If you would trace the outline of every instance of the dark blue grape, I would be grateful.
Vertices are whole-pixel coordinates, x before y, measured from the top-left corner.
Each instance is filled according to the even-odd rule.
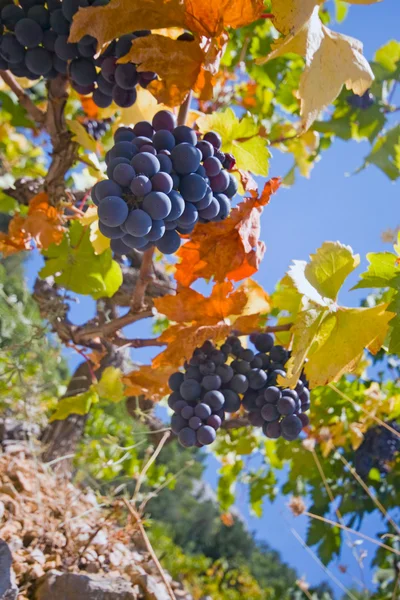
[[[289,415],[284,418],[281,422],[281,426],[282,436],[285,440],[291,441],[297,438],[300,433],[302,429],[302,423],[300,419],[295,415]]]
[[[99,219],[99,229],[101,233],[105,236],[110,239],[118,239],[123,238],[125,234],[120,227],[111,227],[107,225],[106,225],[101,221]]]
[[[194,416],[194,408],[191,406],[187,405],[182,409],[180,414],[184,419],[188,420],[192,417]]]
[[[152,227],[150,231],[146,236],[146,240],[153,242],[157,241],[162,238],[166,230],[165,225],[163,220],[159,220],[157,221],[153,220],[152,223]]]
[[[255,390],[259,390],[264,387],[267,381],[267,375],[263,370],[259,369],[250,369],[246,375],[248,379],[250,388]]]
[[[236,178],[231,174],[229,174],[229,184],[225,191],[225,193],[228,198],[233,198],[236,194],[238,190],[238,182]]]
[[[132,181],[136,175],[135,171],[130,164],[120,163],[114,169],[112,174],[112,178],[115,182],[124,187],[129,187]]]
[[[172,254],[176,252],[179,248],[181,243],[179,235],[175,231],[171,230],[172,231],[166,231],[162,238],[156,243],[158,250],[164,254]]]
[[[170,199],[167,195],[161,192],[156,192],[154,191],[145,196],[143,203],[143,209],[150,215],[152,219],[157,220],[161,220],[166,218],[170,214],[172,206]]]
[[[229,413],[233,413],[239,410],[240,406],[240,399],[237,393],[232,390],[228,389],[222,389],[221,392],[225,399],[224,406],[224,410]]]
[[[21,63],[24,59],[25,54],[25,50],[23,46],[18,42],[14,35],[10,33],[6,33],[0,38],[1,42],[0,47],[0,54],[2,58],[12,65],[14,64]]]
[[[184,211],[178,220],[179,226],[185,228],[189,228],[197,222],[198,217],[198,213],[194,205],[188,202],[187,201]]]
[[[183,383],[183,373],[179,372],[175,372],[169,377],[168,384],[171,389],[175,392],[178,392],[181,384]]]
[[[52,29],[59,35],[69,35],[70,25],[68,21],[64,16],[61,8],[55,10],[51,12],[50,17],[50,24]]]
[[[95,67],[93,63],[90,59],[84,58],[79,58],[72,61],[70,66],[70,70],[71,78],[76,82],[81,85],[88,85],[96,81],[97,73]]]
[[[296,403],[294,399],[290,397],[286,396],[282,396],[279,400],[277,404],[277,409],[281,415],[292,415],[295,411],[296,407]]]
[[[18,23],[25,18],[25,14],[24,10],[20,7],[14,4],[8,4],[1,9],[1,22],[8,30],[13,31]]]
[[[184,199],[188,202],[197,202],[201,200],[205,195],[207,190],[207,185],[203,177],[195,173],[192,173],[185,176],[181,179],[180,186],[180,191]]]
[[[231,206],[228,197],[223,194],[217,194],[216,197],[220,207],[220,209],[217,216],[214,220],[221,221],[227,218],[230,212]]]
[[[129,52],[131,48],[132,42],[136,37],[135,35],[131,33],[132,34],[126,34],[121,36],[117,42],[116,44],[115,51],[115,55],[118,59],[124,56]]]
[[[115,196],[109,196],[100,201],[98,208],[99,219],[106,225],[113,227],[118,227],[125,221],[128,215],[128,207],[122,198]]]
[[[202,154],[202,159],[205,160],[210,157],[213,156],[214,152],[214,148],[210,142],[204,140],[200,140],[196,145],[196,146],[200,151]]]
[[[22,18],[16,25],[15,30],[15,34],[16,38],[20,44],[28,48],[33,48],[39,45],[43,40],[43,31],[41,27],[37,22],[32,19],[28,18]]]
[[[133,236],[129,234],[126,234],[123,239],[124,243],[131,248],[136,249],[143,249],[147,245],[147,241],[145,238],[141,238]]]
[[[229,388],[236,392],[236,393],[241,394],[245,393],[249,386],[248,381],[245,375],[240,374],[236,374],[231,380],[229,383]]]
[[[109,82],[100,74],[97,78],[97,85],[99,90],[104,94],[108,96],[112,96],[112,92],[113,90],[114,84]],[[118,139],[114,141],[129,141],[128,140]]]
[[[157,158],[151,154],[146,152],[140,152],[133,157],[131,163],[137,173],[145,175],[150,178],[154,176],[160,169],[160,164]]]
[[[130,248],[124,243],[122,239],[112,239],[110,245],[113,252],[119,255],[125,255],[129,253],[130,252]]]
[[[310,422],[309,418],[306,414],[302,413],[301,412],[298,416],[302,424],[302,426],[303,428],[308,426]]]
[[[199,216],[200,216],[205,219],[210,220],[215,218],[218,214],[220,210],[220,206],[217,200],[213,197],[208,207],[199,211]]]
[[[136,68],[134,64],[130,63],[124,64],[118,64],[115,71],[115,81],[122,89],[127,90],[131,90],[136,84],[138,80],[138,76]]]
[[[52,56],[50,52],[44,48],[39,47],[35,47],[27,50],[25,57],[25,61],[26,65],[31,72],[37,75],[44,75],[49,72],[52,67]]]
[[[207,132],[203,137],[204,140],[207,141],[212,144],[215,149],[220,149],[222,144],[222,140],[221,137],[218,133],[214,132],[210,131],[212,132]]]
[[[195,172],[199,168],[201,157],[201,152],[189,143],[181,143],[175,146],[171,152],[171,157],[174,169],[179,174],[183,175]]]
[[[207,188],[206,193],[202,199],[198,202],[196,202],[196,208],[198,211],[202,211],[210,206],[211,202],[212,204],[213,197],[211,188],[207,185]]]
[[[215,177],[221,172],[222,166],[221,162],[215,156],[211,156],[205,160],[203,164],[206,171],[208,177]]]
[[[106,108],[111,105],[112,101],[112,97],[103,93],[100,89],[96,89],[93,93],[93,100],[96,105],[101,108]]]
[[[174,130],[176,124],[175,117],[170,111],[162,110],[155,114],[152,121],[152,125],[155,131],[165,130],[172,131]]]
[[[129,213],[129,215],[126,220],[125,225],[127,233],[136,237],[142,237],[148,234],[152,227],[152,220],[150,216],[143,210],[139,209],[135,209]]]
[[[275,404],[266,404],[262,407],[261,412],[261,414],[264,420],[268,422],[273,421],[274,421],[280,417],[280,414]]]
[[[195,132],[189,127],[184,125],[180,125],[175,128],[173,132],[173,135],[175,139],[177,144],[184,143],[195,145],[197,144],[197,137]]]
[[[113,158],[109,163],[107,169],[107,176],[111,179],[113,178],[113,174],[114,170],[118,165],[123,164],[129,165],[130,163],[129,159],[125,157],[119,157]]]
[[[201,383],[205,390],[218,390],[221,386],[222,382],[220,377],[215,374],[211,374],[213,375],[208,375],[204,376]]]
[[[256,340],[255,338],[254,344],[256,348],[259,352],[270,352],[273,347],[274,343],[274,339],[272,335],[268,333],[261,333],[256,335]]]
[[[262,427],[264,424],[264,420],[261,414],[261,410],[254,410],[250,412],[248,416],[248,420],[251,425],[255,427]]]
[[[201,385],[195,379],[189,379],[184,381],[181,385],[179,390],[182,397],[187,401],[192,401],[196,400],[200,398],[201,392]],[[201,415],[196,415],[199,416]]]
[[[208,445],[215,441],[216,437],[216,432],[214,428],[208,425],[205,425],[198,429],[196,433],[197,433],[197,441],[202,444],[204,445]]]
[[[172,168],[172,162],[169,156],[160,153],[156,155],[158,160],[159,160],[160,164],[160,169],[161,171],[166,173],[171,174]]]
[[[278,439],[281,435],[281,426],[279,421],[275,419],[275,421],[265,423],[263,426],[263,431],[266,436],[271,439]]]
[[[257,402],[258,396],[258,392],[254,391],[255,390],[248,389],[244,394],[242,404],[246,411],[256,410],[258,407]]]
[[[96,183],[92,190],[98,202],[99,202],[104,198],[108,196],[122,196],[122,189],[119,185],[112,181],[108,180],[104,180]]]
[[[132,130],[132,129],[125,127],[121,127],[116,130],[116,131],[114,135],[114,142],[116,143],[125,141],[126,142],[133,142],[136,136]],[[109,83],[104,80],[107,85],[109,85]],[[99,80],[98,83],[99,85]]]
[[[173,190],[168,195],[170,199],[171,203],[171,209],[167,219],[167,221],[174,221],[180,217],[183,213],[185,209],[185,203],[181,195],[177,192]]]
[[[135,103],[137,96],[136,89],[132,89],[126,90],[122,88],[118,85],[115,85],[113,89],[112,98],[117,105],[122,108],[127,108],[131,106]]]
[[[54,52],[55,47],[55,43],[58,36],[57,35],[54,31],[50,30],[46,30],[43,34],[43,46],[48,50],[52,52]]]
[[[264,392],[264,397],[267,403],[273,404],[277,404],[277,403],[281,397],[281,392],[279,388],[274,386],[269,386]]]
[[[210,178],[210,184],[211,188],[215,194],[217,193],[219,194],[225,191],[229,184],[229,176],[227,171],[223,170],[217,175]]]
[[[201,419],[197,416],[192,416],[189,420],[189,427],[193,430],[195,431],[199,429],[202,425],[203,424]]]
[[[139,175],[133,179],[130,185],[130,189],[135,196],[145,196],[150,193],[152,189],[152,185],[150,180],[147,176],[143,175]]]
[[[116,62],[114,57],[111,56],[104,59],[101,66],[101,74],[104,79],[110,83],[111,83],[115,84],[115,80]]]
[[[215,430],[219,429],[221,427],[222,421],[221,417],[220,416],[216,414],[213,414],[209,416],[205,424],[211,427]]]
[[[278,345],[271,347],[270,353],[270,357],[272,361],[277,362],[284,364],[286,363],[288,356],[287,352],[282,346]],[[260,334],[263,335],[270,335],[268,334]]]
[[[187,421],[177,414],[174,414],[171,419],[171,430],[172,430],[174,434],[178,435],[180,431],[186,427],[187,427]]]
[[[221,409],[224,405],[225,399],[224,395],[218,390],[212,389],[207,392],[204,396],[203,401],[204,403],[209,405],[213,410],[213,411],[217,411]],[[208,377],[215,377],[213,376],[205,376]]]
[[[161,150],[166,149],[170,151],[174,148],[175,144],[175,140],[174,136],[170,131],[166,130],[158,130],[154,135],[153,140],[154,146],[157,150]]]
[[[154,131],[153,127],[150,122],[146,121],[141,121],[137,123],[136,123],[133,129],[133,133],[134,132],[136,136],[145,138],[149,141],[151,142],[154,132]]]
[[[220,377],[223,384],[227,384],[232,378],[234,376],[234,372],[231,366],[229,365],[224,364],[222,365],[218,365],[216,369],[216,374]]]
[[[203,403],[198,403],[194,410],[195,414],[195,415],[204,420],[208,418],[212,413],[212,411],[211,407],[207,404]]]
[[[173,186],[173,182],[171,176],[164,172],[160,171],[153,176],[151,180],[153,192],[154,191],[164,192],[162,193],[169,194],[172,190]]]

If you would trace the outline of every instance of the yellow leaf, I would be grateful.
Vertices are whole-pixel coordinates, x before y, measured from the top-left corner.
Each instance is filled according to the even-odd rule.
[[[348,275],[360,264],[360,255],[354,255],[350,246],[343,245],[338,242],[324,242],[322,246],[317,250],[315,254],[310,255],[310,261],[305,268],[304,274],[308,280],[323,297],[335,300],[339,291]]]
[[[90,136],[84,127],[80,122],[76,120],[68,119],[67,122],[68,127],[73,134],[73,139],[79,144],[86,150],[90,152],[96,152],[96,142],[92,136]]]
[[[94,221],[98,220],[97,207],[95,206],[90,206],[84,214],[83,216],[78,219],[80,223],[84,226],[91,225]]]
[[[110,239],[104,236],[100,231],[98,226],[99,222],[97,218],[90,226],[90,241],[93,247],[94,251],[97,256],[101,254],[110,247]]]
[[[122,380],[122,373],[120,369],[110,366],[103,371],[100,381],[93,386],[100,398],[114,402],[119,402],[125,398],[124,387]]]
[[[362,44],[357,40],[334,32],[323,25],[319,16],[319,0],[306,0],[300,3],[293,0],[273,0],[274,24],[285,37],[277,41],[271,53],[265,58],[256,61],[260,64],[288,53],[299,54],[305,58],[306,66],[299,83],[299,95],[301,102],[301,128],[306,131],[317,117],[321,110],[335,100],[344,85],[356,94],[361,95],[370,87],[374,77],[368,62],[362,54]]]
[[[240,314],[242,316],[253,314],[257,314],[258,316],[271,312],[271,300],[269,296],[261,286],[255,281],[251,279],[248,279],[237,288],[237,292],[243,291],[247,297],[247,302]]]
[[[349,431],[350,439],[353,450],[356,450],[361,444],[364,438],[364,436],[359,424],[357,423],[351,423],[349,426]]]

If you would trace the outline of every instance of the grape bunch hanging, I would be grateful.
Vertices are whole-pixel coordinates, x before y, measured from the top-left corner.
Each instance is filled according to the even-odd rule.
[[[279,375],[285,376],[286,372],[284,366],[289,357],[289,352],[280,345],[274,345],[273,336],[267,333],[250,335],[250,341],[254,344],[255,350],[243,347],[239,337],[230,336],[218,349],[211,341],[206,341],[201,348],[195,350],[192,357],[184,366],[184,372],[177,372],[171,375],[168,385],[172,391],[167,403],[174,412],[171,421],[171,429],[178,437],[180,443],[186,447],[210,445],[216,438],[216,433],[225,419],[225,413],[235,413],[242,408],[248,413],[248,420],[251,425],[262,428],[263,432],[268,438],[275,439],[281,437],[288,441],[297,439],[303,428],[309,424],[309,418],[305,413],[310,409],[310,394],[305,377],[300,377],[295,389],[283,388],[277,382]]]
[[[355,468],[361,477],[366,478],[372,468],[377,468],[382,475],[390,471],[390,463],[394,461],[397,455],[400,451],[400,438],[392,431],[383,426],[379,425],[371,428],[366,432],[362,443],[355,452],[354,459]],[[392,429],[400,434],[400,424],[393,421],[386,424]]]
[[[113,100],[119,106],[125,108],[134,104],[136,100],[136,84],[145,87],[158,76],[151,72],[138,73],[134,63],[117,64],[117,60],[128,53],[133,39],[149,35],[150,31],[137,31],[114,40],[99,57],[95,58],[97,43],[94,37],[86,35],[77,43],[69,43],[68,38],[73,17],[80,7],[108,5],[109,0],[62,0],[20,0],[18,5],[11,0],[0,0],[0,69],[5,70],[9,69],[15,76],[36,80],[40,77],[50,80],[60,74],[70,76],[73,88],[82,95],[93,94],[93,102],[102,109],[110,106]]]
[[[228,170],[233,168],[235,161],[234,157],[221,151],[221,138],[216,132],[208,132],[201,139],[192,128],[184,125],[176,126],[175,116],[170,112],[163,110],[156,114],[151,122],[140,121],[132,128],[121,126],[114,135],[115,145],[106,155],[107,173],[108,179],[98,182],[92,190],[92,201],[98,206],[99,228],[103,235],[111,239],[111,247],[115,253],[122,255],[129,253],[132,248],[143,251],[155,245],[162,254],[173,254],[179,249],[181,241],[180,234],[190,234],[197,222],[204,223],[223,220],[230,214],[231,202],[238,189],[237,181]]]

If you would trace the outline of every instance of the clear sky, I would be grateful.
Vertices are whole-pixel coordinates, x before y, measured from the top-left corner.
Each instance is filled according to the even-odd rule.
[[[267,253],[256,278],[269,292],[284,274],[292,259],[305,259],[326,240],[338,240],[353,247],[354,251],[361,255],[361,267],[349,279],[340,300],[343,304],[356,307],[363,296],[363,291],[348,292],[366,265],[365,254],[390,248],[380,240],[383,230],[400,225],[399,203],[400,199],[399,187],[373,166],[356,175],[350,175],[361,165],[369,147],[368,143],[346,142],[336,140],[330,149],[324,152],[308,180],[298,176],[293,188],[279,190],[262,216],[262,237],[267,245]],[[306,518],[293,519],[285,506],[285,499],[279,496],[273,505],[266,501],[264,515],[260,520],[249,517],[246,505],[247,490],[239,489],[238,506],[244,515],[251,530],[255,530],[258,538],[266,541],[274,548],[280,551],[284,559],[312,584],[328,578],[290,533],[288,522],[305,538]],[[348,18],[341,25],[332,25],[333,29],[359,39],[363,42],[366,57],[371,60],[376,49],[390,39],[395,39],[399,32],[400,14],[400,0],[385,0],[373,6],[351,6]],[[352,586],[353,578],[361,576],[349,549],[345,548],[341,559],[330,566],[331,571],[345,586]],[[81,297],[78,304],[72,305],[71,316],[76,323],[85,321],[93,314],[93,301]],[[291,158],[273,150],[270,176],[284,176],[291,165]],[[147,337],[151,335],[150,325],[145,321],[125,329],[128,336]],[[376,515],[365,519],[362,532],[374,536],[382,523]],[[218,463],[210,457],[206,475],[208,481],[215,486]],[[155,353],[153,349],[145,348],[131,355],[137,361],[148,362]],[[38,257],[32,257],[28,271],[30,282],[35,277],[39,263]],[[69,349],[67,355],[72,369],[81,359]],[[361,547],[368,550],[367,564],[374,548],[365,542]],[[367,583],[371,586],[371,572],[367,566],[365,572]],[[342,574],[338,568],[339,564],[348,566],[348,574]],[[339,597],[340,589],[331,582]]]

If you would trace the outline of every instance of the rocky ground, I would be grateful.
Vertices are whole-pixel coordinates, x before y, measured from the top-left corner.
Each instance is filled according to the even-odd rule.
[[[180,582],[173,581],[167,572],[163,576],[170,586],[169,592],[156,563],[147,549],[143,538],[134,519],[128,521],[123,503],[118,501],[108,506],[100,506],[92,490],[81,489],[58,477],[30,453],[28,446],[20,442],[15,442],[6,446],[0,456],[0,600],[103,600],[193,600]]]

